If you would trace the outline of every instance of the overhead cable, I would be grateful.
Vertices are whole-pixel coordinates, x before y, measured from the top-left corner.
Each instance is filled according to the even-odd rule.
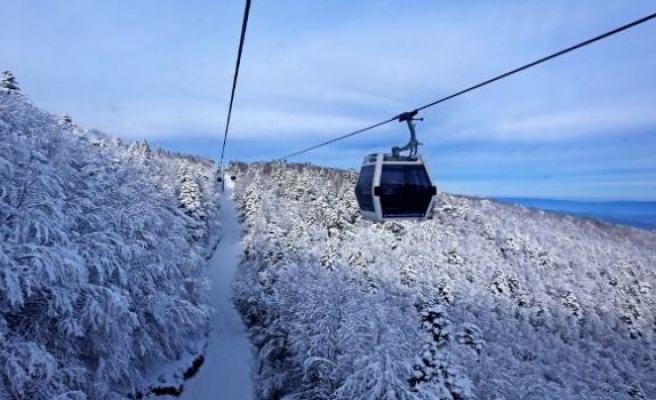
[[[414,109],[409,113],[414,113],[423,110],[459,96],[505,78],[543,63],[611,36],[639,25],[656,18],[656,13],[654,13],[589,39],[566,48],[544,57],[502,74],[432,102]],[[290,158],[316,149],[381,126],[398,119],[406,113],[401,114],[383,121],[328,141],[291,154],[284,157],[282,159]]]
[[[246,3],[243,17],[240,40],[239,45],[237,58],[234,73],[231,94],[225,129],[223,142],[220,161],[220,171],[223,172],[223,163],[225,152],[225,150],[230,123],[232,110],[239,72],[243,48],[247,27],[250,8],[251,0],[246,0]],[[222,191],[224,188],[225,180],[222,176]]]

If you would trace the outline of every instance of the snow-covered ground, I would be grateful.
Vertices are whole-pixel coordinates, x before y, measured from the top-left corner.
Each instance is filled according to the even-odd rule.
[[[231,195],[232,191],[232,182],[228,179],[225,192],[221,199],[221,222],[223,230],[223,236],[208,266],[211,285],[209,304],[215,310],[210,318],[210,327],[209,340],[203,364],[198,373],[185,383],[181,399],[186,400],[227,399],[236,400],[248,400],[253,399],[252,361],[253,357],[252,347],[246,336],[246,330],[231,300],[231,285],[242,251],[240,242],[242,231]]]

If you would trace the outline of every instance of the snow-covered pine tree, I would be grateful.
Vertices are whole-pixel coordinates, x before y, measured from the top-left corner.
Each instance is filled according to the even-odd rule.
[[[178,173],[178,178],[180,181],[180,186],[178,196],[179,206],[189,218],[187,225],[193,240],[198,241],[204,238],[206,233],[204,222],[206,218],[206,214],[202,207],[200,187],[196,182],[188,166],[184,165],[180,169]]]
[[[446,308],[437,302],[430,302],[424,306],[420,313],[423,329],[427,335],[427,339],[422,348],[420,356],[415,360],[414,373],[409,382],[411,386],[420,393],[427,389],[420,386],[428,384],[431,393],[438,394],[438,400],[465,400],[474,399],[471,386],[471,381],[460,373],[451,363],[447,355],[447,348],[452,336],[450,331]]]
[[[12,72],[8,71],[4,71],[3,74],[2,79],[0,82],[0,88],[11,93],[12,92],[20,92],[20,89],[16,80]]]

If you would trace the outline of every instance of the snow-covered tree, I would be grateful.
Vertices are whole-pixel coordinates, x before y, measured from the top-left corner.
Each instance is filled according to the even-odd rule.
[[[0,88],[8,92],[19,92],[20,90],[18,83],[15,78],[11,71],[4,71],[2,78],[0,81]]]
[[[42,112],[19,97],[0,92],[0,274],[0,399],[39,399],[126,398],[140,386],[152,364],[178,357],[190,344],[191,339],[203,334],[207,311],[203,303],[206,289],[204,241],[189,242],[188,217],[178,209],[176,170],[183,164],[191,171],[208,171],[209,163],[163,153],[148,163],[139,162],[127,149],[99,132],[91,130],[84,136],[75,135],[58,124],[56,117]],[[202,210],[208,214],[203,238],[216,231],[216,189],[201,184]]]

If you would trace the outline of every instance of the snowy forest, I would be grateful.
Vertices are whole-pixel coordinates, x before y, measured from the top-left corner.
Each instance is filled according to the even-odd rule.
[[[361,219],[352,189],[358,174],[303,164],[265,163],[233,163],[230,168],[237,177],[236,197],[246,231],[244,240],[245,252],[235,287],[235,301],[249,328],[249,335],[257,351],[256,389],[261,399],[497,399],[656,399],[656,251],[656,233],[479,199],[440,193],[432,221],[372,223]]]
[[[0,399],[125,399],[143,385],[150,367],[179,356],[196,338],[204,334],[207,319],[205,261],[219,235],[215,166],[210,161],[153,150],[144,142],[123,143],[95,131],[77,127],[70,116],[56,116],[40,111],[21,94],[14,81],[13,88],[3,84],[4,90],[0,91],[0,271]]]
[[[231,163],[227,170],[236,177],[233,198],[239,210],[243,231],[243,252],[231,296],[245,324],[255,353],[254,384],[258,399],[482,400],[557,399],[656,399],[656,232],[541,211],[477,198],[439,193],[432,220],[373,223],[362,219],[353,193],[357,172],[282,162]],[[70,115],[56,116],[35,108],[12,80],[0,95],[0,399],[131,399],[148,383],[152,370],[201,347],[209,319],[207,262],[222,234],[216,166],[212,161],[150,148],[146,142],[126,142],[75,125]]]

